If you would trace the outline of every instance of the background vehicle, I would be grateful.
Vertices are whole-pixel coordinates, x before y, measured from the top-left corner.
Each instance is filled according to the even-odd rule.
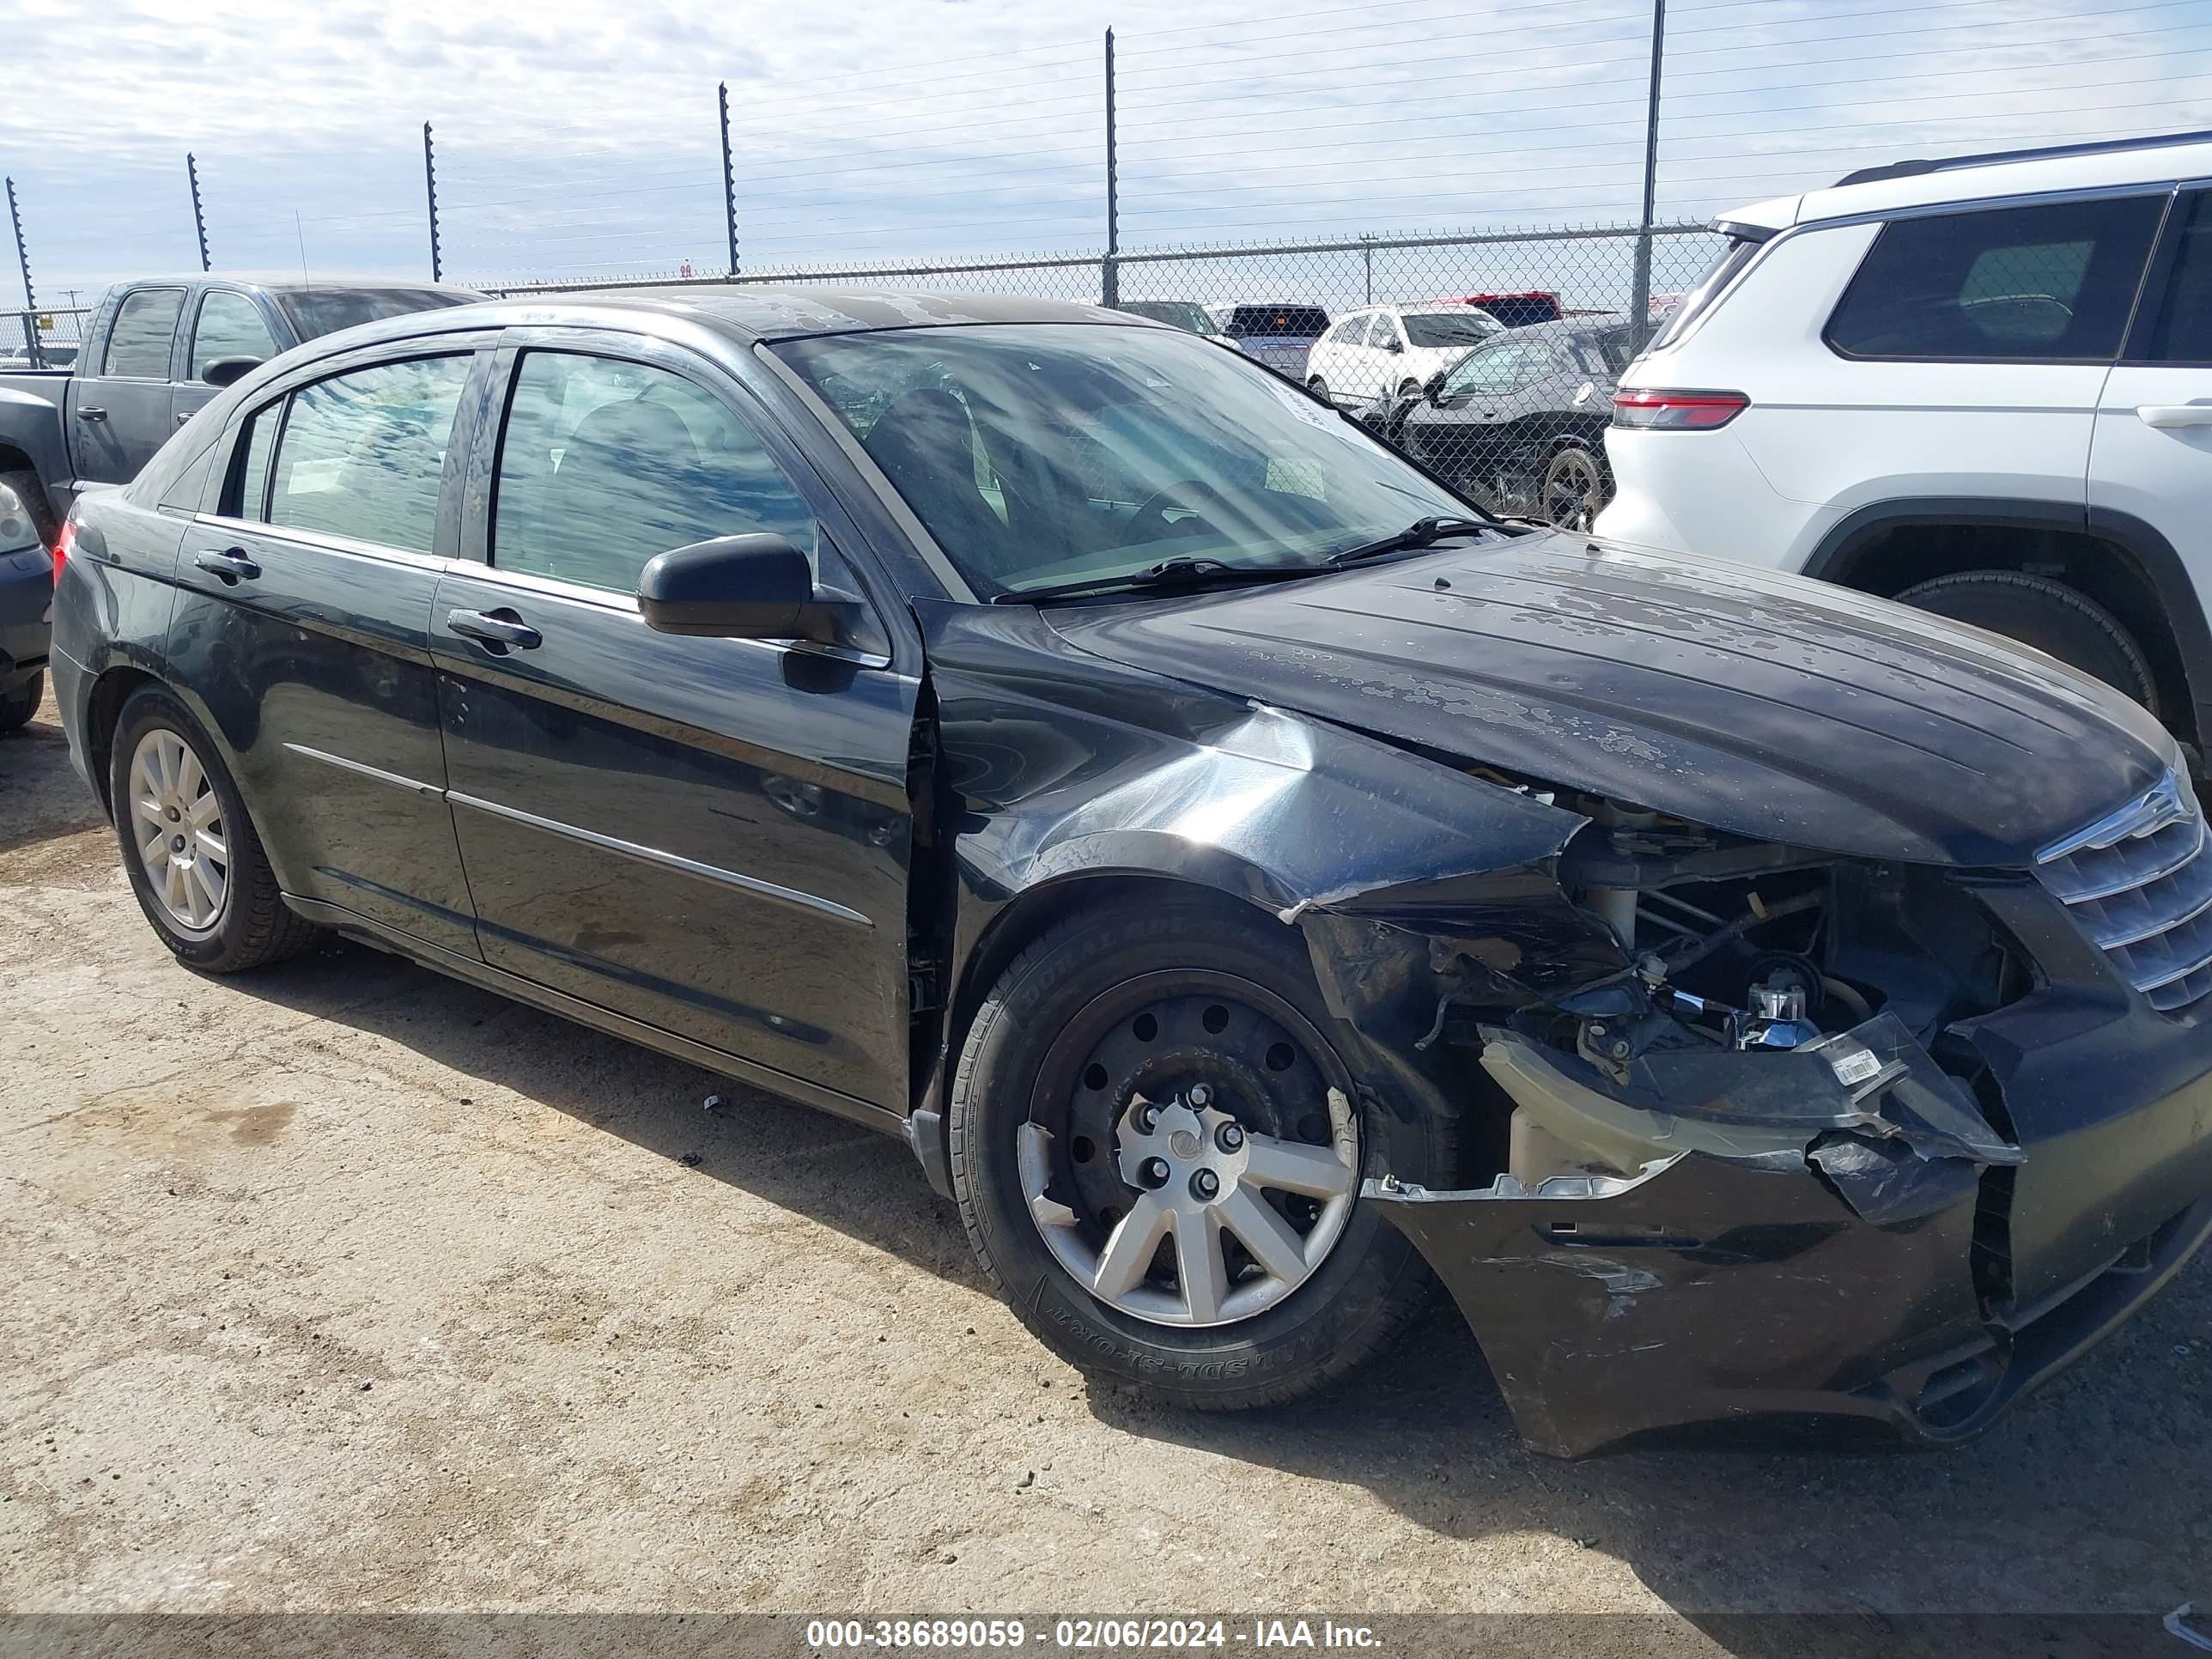
[[[1565,528],[1588,529],[1612,495],[1612,477],[1603,455],[1615,381],[1634,352],[1635,342],[1626,319],[1615,317],[1532,325],[1491,338],[1421,388],[1378,399],[1359,413],[1360,421],[1469,496],[1503,515],[1535,517]]]
[[[1239,350],[1291,379],[1304,379],[1309,350],[1329,326],[1328,313],[1316,306],[1296,302],[1238,301],[1210,303],[1205,308],[1224,335],[1235,342]]]
[[[1413,392],[1438,372],[1451,367],[1472,348],[1502,331],[1502,324],[1484,311],[1455,301],[1413,306],[1384,305],[1354,312],[1337,320],[1312,348],[1307,360],[1306,380],[1310,390],[1342,405],[1352,406],[1397,392]]]
[[[234,380],[242,362],[258,363],[310,338],[380,318],[468,302],[481,297],[468,290],[384,279],[356,281],[196,275],[121,283],[107,292],[72,368],[0,374],[0,477],[22,497],[49,544],[76,495],[86,486],[125,483],[227,380],[208,380],[210,367],[226,362]]]
[[[55,596],[54,685],[75,763],[100,789],[139,907],[175,957],[211,972],[272,963],[331,928],[908,1139],[1018,1316],[1073,1364],[1170,1404],[1231,1408],[1289,1401],[1340,1378],[1416,1316],[1431,1262],[1452,1286],[1526,1435],[1564,1454],[1659,1425],[1780,1411],[1856,1415],[1938,1443],[1970,1435],[2143,1303],[2211,1233],[2212,942],[2195,926],[2212,862],[2171,741],[2138,707],[2063,668],[2043,676],[1996,641],[1832,588],[1468,516],[1448,490],[1276,375],[1170,327],[1017,298],[745,288],[708,295],[542,297],[380,324],[273,362],[204,409],[132,485],[79,499]]]
[[[1128,314],[1156,321],[1210,337],[1222,337],[1222,331],[1201,304],[1188,300],[1123,301],[1115,307]]]
[[[2021,640],[2122,690],[2200,750],[2212,734],[2212,641],[2203,603],[2212,565],[2203,504],[2212,497],[2212,137],[2191,136],[1875,167],[1821,191],[1745,207],[1717,222],[1733,243],[1626,377],[1607,442],[1620,491],[1598,526],[1607,535],[1647,546],[1708,550],[1888,596]]]
[[[0,733],[27,724],[44,696],[44,672],[48,656],[52,584],[51,558],[27,506],[11,486],[0,482]]]
[[[1561,319],[1565,314],[1556,291],[1535,291],[1477,293],[1463,296],[1465,303],[1486,310],[1504,327],[1516,329]]]

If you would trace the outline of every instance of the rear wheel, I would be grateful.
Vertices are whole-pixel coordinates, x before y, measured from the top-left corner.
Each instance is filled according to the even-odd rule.
[[[1316,398],[1328,402],[1330,397],[1328,387],[1323,377],[1317,374],[1309,378],[1308,389]]]
[[[1013,960],[979,1011],[957,1071],[950,1121],[955,1189],[972,1245],[994,1280],[1032,1332],[1076,1366],[1174,1406],[1231,1408],[1288,1401],[1327,1387],[1378,1350],[1419,1310],[1429,1281],[1425,1267],[1402,1236],[1358,1196],[1362,1177],[1386,1171],[1431,1184],[1449,1176],[1453,1125],[1363,1105],[1296,933],[1225,902],[1182,899],[1059,923]]]
[[[1612,488],[1608,471],[1601,459],[1580,445],[1568,445],[1557,451],[1547,464],[1540,487],[1540,512],[1546,521],[1559,527],[1578,532],[1588,532],[1610,498]]]
[[[2123,624],[2108,611],[2071,587],[2047,578],[2009,571],[1985,570],[1948,575],[1915,586],[1896,595],[1899,601],[2024,642],[2121,691],[2155,714],[2158,711],[2155,684],[2144,653]]]
[[[149,686],[133,694],[122,708],[112,745],[110,802],[125,866],[143,914],[173,956],[191,966],[216,973],[242,971],[295,954],[319,941],[322,932],[287,908],[238,791],[214,745],[189,713],[166,690]]]

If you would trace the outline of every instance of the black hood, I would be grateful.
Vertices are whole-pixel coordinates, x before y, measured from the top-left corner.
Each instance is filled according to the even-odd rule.
[[[1060,634],[1087,652],[1366,731],[1750,836],[1844,854],[1978,866],[2021,866],[2038,848],[2115,809],[2158,780],[2175,755],[2164,731],[2135,704],[2045,657],[1923,613],[1808,580],[1717,562],[1638,552],[1546,532],[1277,586],[1048,612]]]

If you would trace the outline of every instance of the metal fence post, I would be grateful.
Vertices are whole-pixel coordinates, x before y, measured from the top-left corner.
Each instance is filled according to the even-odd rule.
[[[433,282],[443,280],[434,168],[434,155],[432,125],[425,121],[422,130],[428,220],[429,246]]]
[[[211,269],[201,194],[197,177],[196,161],[193,154],[187,152],[187,168],[195,228],[202,271],[206,274]]]
[[[732,159],[726,82],[718,83],[718,102],[727,242],[727,274],[733,280],[738,276],[739,268]]]
[[[1116,150],[1114,31],[1109,27],[1104,34],[1104,91],[1106,202],[1106,252],[1101,264],[1102,303],[1109,308],[1118,305],[1118,185]]]
[[[9,177],[4,181],[27,307],[22,318],[27,356],[33,368],[44,368],[36,325],[37,306],[14,180]]]
[[[1364,304],[1371,304],[1373,300],[1373,252],[1371,234],[1363,234],[1361,237],[1364,269],[1363,283]]]
[[[1635,257],[1630,310],[1632,336],[1639,349],[1650,334],[1650,307],[1656,188],[1664,40],[1665,0],[1654,0],[1641,221]]]

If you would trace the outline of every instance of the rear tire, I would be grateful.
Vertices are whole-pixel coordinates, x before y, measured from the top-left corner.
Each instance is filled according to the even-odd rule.
[[[1319,375],[1314,375],[1308,380],[1308,389],[1316,398],[1326,402],[1331,401],[1328,387],[1324,379]]]
[[[971,1244],[993,1283],[1036,1336],[1080,1370],[1167,1406],[1231,1410],[1289,1401],[1329,1387],[1388,1345],[1425,1305],[1431,1275],[1404,1236],[1358,1194],[1358,1175],[1446,1183],[1454,1173],[1456,1124],[1417,1112],[1412,1123],[1359,1096],[1297,934],[1231,902],[1196,895],[1071,917],[1042,933],[1006,969],[977,1013],[959,1060],[950,1102],[949,1142],[955,1192]],[[1144,1193],[1130,1139],[1141,1098],[1172,1105],[1159,1129],[1178,1158],[1212,1157],[1211,1146],[1243,1146],[1252,1162],[1243,1174],[1225,1174],[1215,1249],[1187,1259],[1179,1225],[1141,1255],[1151,1265],[1118,1287],[1106,1286],[1106,1260],[1123,1221],[1136,1223],[1140,1201],[1199,1194],[1201,1176],[1179,1168]],[[1340,1136],[1358,1147],[1339,1185],[1351,1198],[1333,1217],[1318,1197],[1299,1202],[1260,1175],[1260,1156],[1293,1162],[1330,1156]],[[1231,1220],[1229,1205],[1271,1186],[1288,1232],[1304,1224],[1304,1256],[1243,1245],[1253,1211]],[[1175,1134],[1175,1106],[1202,1104],[1194,1080],[1206,1079],[1216,1116],[1196,1139]],[[1340,1125],[1322,1115],[1330,1079],[1351,1105]],[[1211,1287],[1199,1285],[1187,1260],[1219,1270]],[[1071,1254],[1097,1264],[1091,1280],[1077,1278]],[[1217,1118],[1237,1120],[1232,1144]],[[1048,1221],[1062,1207],[1076,1220]]]
[[[42,669],[35,673],[22,685],[0,702],[0,733],[13,732],[27,724],[42,702],[44,694],[45,674]]]
[[[1546,521],[1565,530],[1584,532],[1590,530],[1597,515],[1611,499],[1613,487],[1611,474],[1602,458],[1579,444],[1568,443],[1558,449],[1547,461],[1539,489],[1538,512]]]
[[[209,973],[228,974],[252,969],[300,953],[318,943],[325,934],[287,907],[238,789],[213,742],[182,704],[163,688],[146,685],[124,703],[112,743],[109,798],[124,865],[146,919],[177,960]]]
[[[2147,659],[2134,638],[2111,612],[2071,587],[2044,577],[2008,571],[1984,570],[1948,575],[1914,586],[1895,596],[1900,602],[1993,632],[2030,646],[2116,689],[2156,715],[2159,712],[2155,684]]]

